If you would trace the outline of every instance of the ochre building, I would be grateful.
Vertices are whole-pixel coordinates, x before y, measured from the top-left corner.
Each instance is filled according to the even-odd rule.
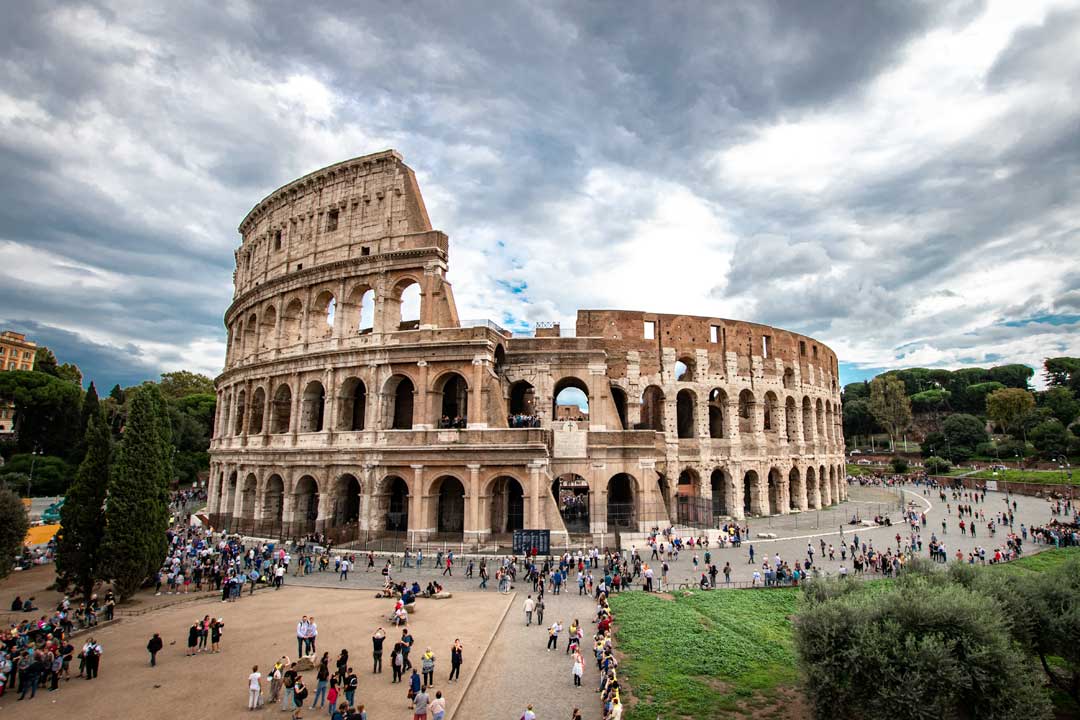
[[[295,537],[319,530],[342,542],[386,535],[417,541],[439,539],[489,543],[518,528],[549,528],[554,542],[676,524],[710,528],[726,518],[786,513],[830,506],[846,496],[837,357],[813,338],[762,325],[717,318],[611,310],[579,310],[575,336],[564,336],[557,325],[538,327],[533,337],[518,337],[489,322],[460,320],[447,276],[449,244],[446,234],[433,230],[414,173],[393,150],[341,162],[298,179],[260,201],[240,224],[233,302],[224,316],[229,340],[224,372],[216,380],[218,407],[211,453],[210,512],[214,526],[262,536]]]
[[[37,346],[35,342],[27,340],[24,334],[11,331],[2,331],[0,335],[0,371],[11,370],[21,370],[28,371],[33,370]],[[14,432],[14,423],[15,407],[13,403],[0,402],[0,436],[9,435]]]

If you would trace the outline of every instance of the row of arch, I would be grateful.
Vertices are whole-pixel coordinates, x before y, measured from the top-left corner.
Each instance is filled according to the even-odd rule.
[[[786,469],[774,465],[761,473],[756,469],[745,469],[737,479],[726,467],[713,468],[708,480],[708,488],[704,484],[704,479],[695,469],[687,468],[680,473],[677,483],[677,498],[711,498],[711,515],[740,518],[752,515],[773,515],[824,508],[842,501],[847,495],[845,473],[843,465],[811,465],[801,468],[798,464]]]
[[[385,295],[377,295],[375,286],[367,282],[357,283],[340,298],[328,287],[314,288],[307,299],[295,294],[282,299],[280,305],[270,302],[261,308],[248,311],[235,321],[229,329],[230,362],[253,356],[259,352],[284,348],[299,344],[371,333],[377,327],[384,331],[416,329],[420,323],[423,299],[420,281],[409,275],[397,281]],[[382,322],[376,323],[377,314],[383,315]]]

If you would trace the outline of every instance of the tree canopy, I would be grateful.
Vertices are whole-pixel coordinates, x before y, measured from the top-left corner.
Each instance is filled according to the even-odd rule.
[[[25,507],[19,497],[9,489],[0,487],[0,578],[6,577],[12,570],[14,557],[20,553],[29,527],[29,522]]]
[[[905,384],[895,377],[883,376],[878,376],[870,383],[871,391],[869,403],[869,410],[877,422],[889,434],[891,441],[894,446],[897,439],[910,425],[912,418],[910,402],[905,392]]]
[[[95,583],[104,576],[101,548],[106,528],[105,505],[109,482],[109,468],[111,460],[111,434],[101,417],[90,417],[86,433],[86,455],[66,496],[65,504],[61,507],[60,528],[56,536],[57,544],[56,567],[58,578],[63,586],[74,585],[85,598],[89,598]]]

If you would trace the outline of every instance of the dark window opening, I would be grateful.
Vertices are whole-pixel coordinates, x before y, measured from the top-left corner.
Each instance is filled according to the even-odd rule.
[[[326,229],[328,232],[335,231],[338,227],[339,210],[335,209],[329,211],[327,214]]]

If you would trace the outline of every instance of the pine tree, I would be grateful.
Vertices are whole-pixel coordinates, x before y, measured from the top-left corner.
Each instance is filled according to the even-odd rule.
[[[168,508],[168,477],[165,459],[172,451],[162,433],[168,421],[160,417],[163,405],[156,386],[148,384],[138,388],[129,399],[130,410],[122,439],[110,475],[109,495],[106,507],[106,527],[104,549],[109,578],[113,579],[118,595],[123,599],[131,596],[149,576],[159,568],[167,552]]]
[[[21,552],[29,526],[29,522],[26,509],[18,495],[5,487],[0,487],[0,578],[6,577],[12,570],[14,557]]]
[[[61,527],[57,535],[56,567],[59,584],[63,586],[74,585],[84,598],[89,598],[96,582],[104,577],[102,547],[105,531],[105,505],[109,484],[111,445],[111,435],[107,426],[99,415],[91,415],[84,440],[86,455],[67,494],[61,513]]]

